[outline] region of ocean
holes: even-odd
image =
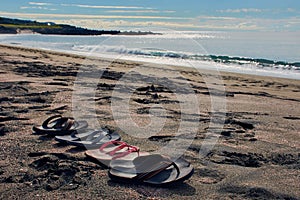
[[[0,43],[5,44],[51,50],[76,54],[117,59],[148,62],[162,64],[192,67],[202,69],[208,69],[231,72],[295,79],[300,79],[300,32],[225,32],[191,31],[176,32],[172,31],[161,31],[159,35],[140,35],[132,36],[120,35],[112,36],[108,35],[94,36],[73,36],[51,35],[28,34],[12,35],[0,35]]]

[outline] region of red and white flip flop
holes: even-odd
[[[136,157],[148,155],[150,154],[146,152],[140,152],[139,148],[135,146],[130,145],[125,142],[121,141],[111,141],[102,145],[99,149],[91,150],[86,151],[85,154],[90,157],[94,159],[96,159],[103,164],[107,166],[109,166],[110,162],[113,160],[124,160],[126,161],[135,159]]]

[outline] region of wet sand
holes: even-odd
[[[0,103],[0,199],[109,199],[286,199],[300,199],[300,135],[300,81],[285,79],[228,73],[221,73],[222,85],[213,72],[205,71],[198,72],[190,68],[166,66],[117,60],[113,61],[32,49],[0,45]],[[107,169],[85,156],[84,149],[59,144],[51,137],[32,134],[32,126],[41,124],[47,117],[57,114],[72,116],[72,94],[79,69],[84,65],[84,70],[90,69],[92,65],[102,68],[103,73],[96,86],[94,95],[86,94],[85,102],[93,102],[81,114],[87,118],[94,104],[99,125],[119,132],[124,141],[140,147],[142,151],[153,152],[179,138],[174,135],[181,121],[182,113],[186,117],[184,121],[197,128],[189,133],[196,137],[182,156],[194,165],[195,173],[187,182],[169,187],[157,187],[119,183],[111,181],[107,175]],[[113,116],[111,104],[122,100],[122,91],[131,91],[130,108],[132,120],[141,127],[150,123],[151,112],[164,108],[165,112],[156,117],[165,121],[164,126],[160,132],[141,138],[123,131]],[[180,109],[180,101],[170,88],[175,88],[180,97],[197,97],[199,105],[199,112],[191,113]],[[213,149],[203,158],[199,159],[199,152],[208,133],[214,138],[219,137]],[[226,110],[216,112],[211,109],[211,98],[226,102]],[[213,129],[210,125],[211,118],[225,116],[223,129]],[[118,120],[126,124],[129,119],[121,116]],[[190,89],[183,88],[185,80],[189,83]],[[121,93],[119,99],[114,95],[114,91]],[[127,74],[127,82],[119,81]],[[88,77],[84,80],[92,80],[96,77]]]

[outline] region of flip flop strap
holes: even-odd
[[[94,136],[97,134],[102,132],[103,131],[96,130],[87,135],[83,137],[79,137],[77,136],[77,132],[72,132],[70,136],[76,139],[74,140],[77,141],[92,141],[92,143],[94,143],[98,142],[105,136],[107,136],[103,134],[98,136],[98,137],[95,138]]]
[[[133,152],[137,152],[139,156],[139,148],[135,146],[129,145],[127,143],[120,141],[111,141],[102,145],[99,150],[102,152],[103,152],[110,155],[110,156],[114,156],[113,159],[115,159],[123,157]],[[105,152],[104,149],[110,145],[118,145],[115,149],[109,152]],[[117,152],[119,151],[125,148],[126,148],[127,146],[128,150],[124,152]]]
[[[135,146],[129,145],[127,143],[123,143],[125,144],[122,144],[109,153],[110,156],[114,156],[114,157],[114,158],[118,158],[128,155],[130,153],[135,152],[139,152],[139,148]],[[129,148],[124,152],[118,153],[118,151],[123,149],[125,148]],[[113,155],[117,155],[115,156]]]
[[[61,125],[63,131],[64,130],[70,130],[73,125],[75,124],[75,120],[71,118],[65,118],[67,119],[66,122]],[[62,119],[64,119],[63,117]]]
[[[60,115],[55,115],[53,116],[52,116],[45,120],[42,125],[43,128],[48,129],[52,128],[56,125],[54,124],[53,126],[49,127],[49,123],[52,121],[54,121],[54,119],[58,120],[62,118],[62,116]]]
[[[107,134],[101,134],[97,137],[95,139],[91,140],[92,144],[95,144],[102,140],[103,138],[108,137],[109,137],[110,140],[112,138],[110,133],[105,133]],[[100,132],[100,133],[103,131],[96,131],[97,133],[96,134]]]
[[[88,135],[85,140],[87,141],[91,141],[95,139],[94,135],[95,136],[97,134],[103,132],[99,130],[94,130],[96,131],[90,132],[92,133]],[[104,135],[105,134],[100,134],[100,136]]]
[[[140,151],[138,147],[132,146],[129,147],[128,145],[128,150],[124,152],[120,153],[116,153],[113,155],[117,155],[112,158],[113,160],[116,159],[124,157],[129,154],[134,153],[132,152],[137,152],[138,156],[139,156],[139,151]]]
[[[115,147],[117,148],[121,145],[127,144],[125,142],[119,141],[110,141],[108,142],[107,142],[100,147],[99,150],[104,153],[108,153],[110,152],[105,152],[104,149],[109,146],[112,145],[119,145]]]
[[[74,119],[73,118],[63,117],[60,115],[55,115],[50,117],[46,120],[43,122],[42,127],[46,129],[52,129],[52,128],[64,130],[70,130],[71,127],[76,123]],[[51,126],[48,125],[52,123],[55,123]]]
[[[174,166],[177,172],[176,179],[179,176],[180,172],[179,168],[178,167],[175,162],[169,161],[163,161],[156,163],[148,168],[143,170],[147,172],[140,173],[136,176],[133,178],[139,181],[144,181],[149,179],[160,173],[165,170],[171,166]]]

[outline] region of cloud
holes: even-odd
[[[151,8],[146,7],[130,6],[105,6],[93,5],[77,4],[61,4],[61,6],[74,7],[86,8],[103,9],[153,9]]]
[[[161,10],[152,10],[148,9],[150,10],[114,10],[104,11],[107,13],[175,13],[175,11],[167,10],[159,11]]]
[[[233,20],[237,18],[229,17],[223,17],[209,16],[199,16],[196,18],[194,19],[203,19],[208,20],[206,19],[211,20]]]
[[[28,6],[30,7],[26,6],[23,6],[19,8],[23,10],[24,9],[32,9],[47,10],[52,10],[50,11],[58,10],[54,8],[43,7],[41,6]]]
[[[237,18],[239,17],[228,19],[224,18],[224,20],[209,20],[205,17],[200,17],[193,23],[198,24],[207,25],[211,25],[218,30],[233,30],[244,31],[248,30],[267,31],[287,31],[286,26],[288,24],[290,25],[289,30],[298,31],[300,30],[300,18],[298,17],[283,18],[279,19],[269,18]]]
[[[71,24],[77,26],[95,29],[127,29],[144,28],[149,29],[149,27],[158,27],[179,28],[199,28],[199,25],[195,25],[191,23],[180,23],[172,22],[152,21],[137,21],[131,22],[133,21],[119,20],[113,20],[113,21],[97,19],[98,20],[88,20],[90,19],[76,20],[71,19],[69,20],[55,20],[56,23]]]
[[[43,6],[50,5],[54,5],[52,3],[38,2],[30,2],[27,4],[34,5]]]
[[[176,29],[191,29],[214,30],[224,30],[222,31],[231,30],[262,30],[262,26],[254,22],[250,21],[244,21],[237,19],[231,23],[226,22],[218,20],[210,20],[206,22],[202,23],[196,23],[192,21],[188,22],[181,22],[155,21],[151,20],[147,21],[129,21],[120,19],[120,20],[95,19],[65,19],[63,20],[53,20],[57,23],[70,24],[77,26],[88,28],[97,29],[118,29],[125,30],[139,28],[144,29],[148,29],[152,27],[158,27]],[[43,21],[47,21],[46,19]]]
[[[149,16],[141,15],[137,16],[101,15],[60,14],[32,13],[19,13],[1,12],[0,10],[0,16],[6,16],[15,18],[32,19],[40,21],[52,21],[58,23],[66,23],[87,28],[100,29],[119,29],[126,30],[134,28],[155,27],[161,27],[179,29],[183,30],[190,29],[203,30],[240,31],[285,31],[289,30],[298,31],[300,30],[300,16],[279,19],[257,18],[222,17],[216,16],[199,16],[195,18],[165,17],[166,16]]]
[[[109,13],[175,13],[175,11],[171,10],[158,10],[154,8],[149,7],[131,6],[109,6],[95,5],[77,4],[61,4],[61,6],[72,7],[86,8],[99,9],[111,9],[107,11],[104,12]],[[119,10],[114,10],[116,9],[121,9]]]
[[[62,18],[69,19],[67,18],[87,19],[151,19],[170,20],[190,20],[194,18],[177,17],[159,16],[153,16],[139,15],[135,16],[129,15],[94,15],[74,14],[60,14],[40,13],[14,13],[4,12],[0,12],[0,15],[15,16],[25,18],[23,17],[34,18],[38,18],[36,17],[45,18]]]
[[[78,4],[57,4],[41,2],[30,2],[27,4],[32,5],[41,6],[58,5],[68,7],[74,7],[85,8],[102,9],[154,9],[152,8],[147,7],[131,6],[108,6],[96,5]]]
[[[262,30],[268,26],[261,26],[251,19],[235,18],[221,18],[215,17],[217,18],[205,17],[199,17],[197,20],[199,21],[194,21],[194,24],[198,24],[202,29],[217,30],[244,30],[242,31]]]
[[[294,8],[276,9],[266,9],[248,8],[243,8],[239,9],[233,9],[221,10],[217,10],[217,12],[222,13],[229,13],[233,14],[246,13],[264,13],[268,12],[273,14],[288,13],[300,13],[299,10],[298,10]]]
[[[240,9],[231,9],[223,10],[219,10],[216,12],[225,13],[248,13],[252,12],[253,13],[258,13],[266,11],[262,9],[250,8],[242,8]]]

